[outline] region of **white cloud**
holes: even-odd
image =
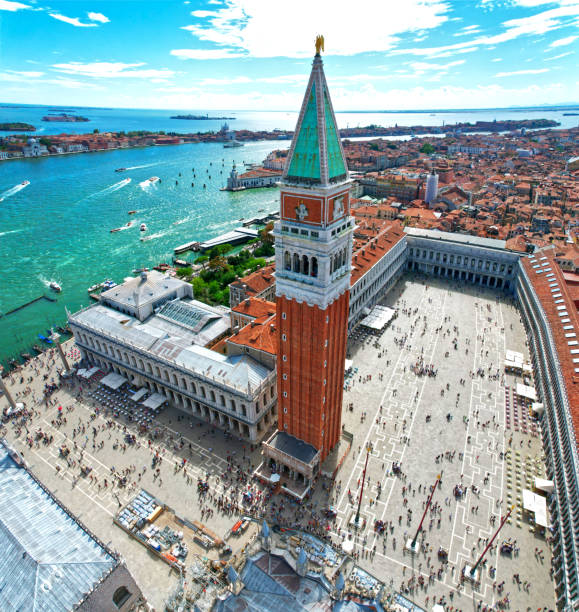
[[[66,77],[46,78],[40,78],[45,74],[41,72],[23,71],[6,71],[0,73],[0,83],[19,83],[33,86],[35,92],[39,91],[40,84],[69,89],[101,89],[97,85],[89,84]],[[21,87],[23,91],[31,92]],[[5,89],[9,86],[4,86]]]
[[[391,54],[409,54],[421,56],[440,57],[442,52],[458,52],[463,49],[475,46],[491,46],[510,41],[526,35],[541,35],[566,25],[565,18],[579,16],[579,2],[573,0],[569,3],[564,0],[559,0],[563,3],[557,7],[526,17],[507,20],[502,25],[506,30],[501,33],[476,37],[470,41],[437,47],[423,48],[411,48],[394,50]]]
[[[508,77],[512,76],[532,74],[539,74],[544,73],[550,70],[546,68],[541,69],[534,69],[522,70],[507,72],[501,72],[496,74],[495,77],[500,78]]]
[[[94,62],[90,63],[72,62],[66,63],[54,64],[53,67],[56,71],[71,74],[96,78],[138,78],[151,79],[168,78],[175,75],[174,71],[166,69],[139,69],[147,64],[142,63],[134,63],[130,64],[119,62]]]
[[[574,42],[579,36],[575,35],[571,36],[569,36],[564,38],[553,41],[549,46],[551,48],[555,48],[568,45]]]
[[[88,18],[92,21],[94,21],[102,23],[108,23],[111,21],[106,16],[101,13],[89,12],[88,14]]]
[[[409,64],[416,72],[433,71],[442,71],[446,72],[450,67],[456,66],[464,64],[466,60],[457,60],[445,64],[441,64],[426,62],[413,62]]]
[[[79,18],[74,17],[74,18],[69,17],[55,13],[48,13],[51,17],[57,20],[67,23],[76,27],[97,27],[97,23],[85,23],[81,22]]]
[[[562,58],[573,54],[574,53],[573,51],[569,51],[569,52],[562,53],[558,55],[543,59],[545,60],[543,61],[550,61],[557,60]]]
[[[309,0],[294,0],[290,11],[286,11],[281,15],[278,3],[267,0],[226,0],[225,5],[214,10],[199,10],[192,13],[197,23],[183,27],[199,40],[221,46],[239,54],[254,57],[309,57],[313,55],[315,35],[320,31],[324,33],[326,41],[325,52],[330,55],[350,55],[369,52],[383,52],[393,48],[401,34],[427,31],[437,27],[448,20],[449,4],[443,0],[407,0],[400,2],[377,0],[367,0],[363,10],[350,10],[346,18],[339,10],[329,10],[328,2],[313,2]],[[369,19],[367,15],[384,15],[387,8],[389,4],[388,19]],[[212,59],[211,55],[196,54],[194,59]],[[356,31],[365,33],[359,37],[351,34]],[[307,27],[304,26],[304,15],[307,15]]]
[[[229,48],[224,48],[220,49],[175,49],[170,51],[170,54],[181,59],[212,60],[244,57],[244,54],[236,52],[236,50]]]
[[[15,12],[22,9],[31,9],[32,7],[28,5],[22,3],[9,0],[0,0],[0,11],[6,11]]]
[[[501,58],[495,58],[490,61],[492,62],[500,62],[504,60]]]

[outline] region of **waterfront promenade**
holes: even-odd
[[[114,514],[141,486],[184,516],[201,521],[222,537],[240,515],[253,514],[287,526],[297,525],[329,538],[339,549],[344,539],[352,539],[358,563],[427,610],[435,599],[444,597],[448,609],[476,610],[479,604],[492,606],[508,597],[511,609],[554,609],[553,589],[549,575],[550,553],[548,542],[531,532],[529,522],[518,517],[518,507],[497,541],[516,540],[514,556],[504,556],[493,550],[481,574],[480,587],[466,583],[458,589],[460,572],[465,563],[474,561],[493,532],[492,515],[496,524],[511,502],[517,505],[517,482],[522,472],[544,475],[539,437],[505,428],[505,385],[514,386],[514,378],[501,375],[505,349],[526,352],[523,328],[510,298],[497,299],[497,294],[429,279],[403,277],[384,302],[398,309],[399,316],[380,338],[372,336],[349,342],[349,352],[357,372],[348,382],[344,400],[344,426],[355,435],[353,446],[333,485],[326,478],[316,482],[312,499],[300,507],[284,496],[269,497],[249,476],[262,459],[259,449],[225,437],[223,433],[169,408],[157,420],[161,435],[150,443],[137,433],[138,445],[125,444],[123,427],[133,433],[131,424],[112,418],[93,398],[94,388],[78,383],[55,391],[47,405],[40,402],[43,385],[56,377],[58,363],[46,353],[6,380],[10,387],[35,412],[24,428],[14,421],[3,428],[6,440],[21,452],[34,473],[94,532],[122,554],[151,604],[159,610],[170,588],[176,584],[176,574],[111,522]],[[442,484],[433,497],[438,510],[426,519],[424,542],[429,551],[413,556],[403,551],[403,541],[417,529],[428,488],[442,472]],[[354,512],[368,442],[373,444],[361,512],[365,527],[357,533],[348,524]],[[436,377],[414,375],[410,368],[421,358],[437,370]],[[151,459],[158,450],[163,458],[158,477],[151,468]],[[330,503],[337,508],[337,520],[328,522],[322,512]],[[376,518],[388,523],[388,536],[373,532]],[[440,545],[448,551],[449,564],[441,564],[436,555]],[[70,463],[59,456],[58,448],[64,443],[71,449]],[[209,483],[208,495],[200,496],[196,486],[199,478]],[[457,501],[452,490],[460,483],[469,491]],[[244,505],[242,499],[244,491],[254,492],[254,502]],[[91,477],[80,477],[80,465],[92,466]],[[400,462],[403,476],[392,475],[392,461]],[[48,445],[37,439],[38,430],[53,440]],[[246,540],[229,540],[235,551]],[[119,486],[119,475],[128,477],[126,486]],[[511,449],[510,459],[501,460],[501,453]],[[76,353],[69,343],[66,348],[73,359]]]

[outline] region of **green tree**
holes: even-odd
[[[192,273],[192,268],[190,267],[182,267],[184,268],[179,268],[176,273],[178,277],[182,278],[190,276]]]
[[[96,129],[93,129],[93,134],[98,134],[100,133],[98,128],[94,128]]]
[[[428,143],[424,143],[420,150],[422,153],[430,155],[430,154],[434,153],[435,150],[433,145],[427,142]]]

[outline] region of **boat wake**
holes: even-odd
[[[17,185],[8,190],[1,194],[0,195],[0,202],[7,198],[12,196],[21,191],[27,187],[29,183],[25,182]]]
[[[18,229],[16,230],[12,230],[1,232],[0,233],[0,237],[11,234],[19,233],[25,230],[21,229]]]
[[[141,238],[141,241],[147,241],[162,237],[165,235],[166,235],[167,232],[159,232],[159,233],[146,236]]]
[[[128,167],[124,170],[132,170],[146,168],[155,166],[160,164],[160,162],[156,162],[156,163],[147,164],[143,165],[139,165],[130,167]]]
[[[50,284],[53,282],[58,282],[54,279],[47,279],[41,276],[38,276],[39,280],[44,284],[46,288],[50,288]]]
[[[156,183],[151,181],[148,179],[139,183],[139,187],[144,191],[150,191],[151,189],[155,187]]]
[[[131,183],[132,179],[130,178],[126,178],[114,184],[102,191],[101,193],[111,193],[116,191]]]

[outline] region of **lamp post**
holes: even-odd
[[[422,528],[423,523],[429,508],[435,491],[441,479],[441,474],[438,474],[433,488],[427,502],[422,518],[414,536],[412,540],[407,542],[406,547],[409,550],[414,553],[418,552],[416,549],[416,542],[419,534]]]
[[[359,497],[358,505],[356,514],[355,519],[355,524],[356,528],[358,527],[359,519],[364,487],[365,483],[365,479],[368,461],[369,455],[371,451],[371,446],[369,443],[366,448],[367,453],[366,456],[364,468],[363,472],[362,485]]]
[[[475,580],[476,571],[481,562],[483,561],[484,557],[496,538],[506,522],[509,518],[514,508],[512,505],[508,512],[503,518],[497,530],[485,548],[477,561],[469,571],[468,565],[464,574],[471,580]]]

